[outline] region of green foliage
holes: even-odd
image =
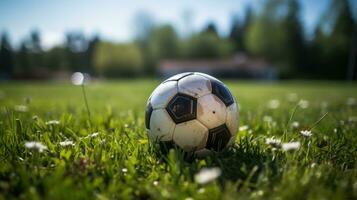
[[[60,47],[55,47],[51,49],[44,53],[44,62],[46,67],[50,69],[57,70],[64,70],[68,68],[69,64],[67,60],[66,59],[66,51],[64,48]]]
[[[14,67],[13,65],[14,61],[14,54],[9,41],[7,34],[3,33],[1,36],[0,45],[0,73],[4,73],[8,75],[12,75],[10,74],[13,73]]]
[[[104,75],[108,77],[119,76],[123,76],[139,74],[142,69],[142,56],[140,51],[138,47],[134,44],[115,44],[108,42],[100,42],[96,48],[94,59],[95,67],[99,74]]]
[[[233,44],[228,41],[228,40],[218,37],[215,33],[209,32],[205,32],[198,34],[194,35],[186,41],[183,42],[182,52],[182,56],[185,58],[219,58],[231,56],[233,53]]]
[[[356,134],[357,118],[356,85],[328,82],[289,82],[277,84],[226,81],[228,86],[240,104],[240,129],[235,145],[220,154],[214,154],[203,159],[195,159],[191,162],[185,162],[181,151],[173,149],[166,156],[158,155],[153,145],[148,142],[144,122],[144,111],[147,98],[159,82],[150,80],[138,80],[134,81],[100,82],[86,86],[91,114],[91,126],[86,112],[80,87],[56,82],[43,83],[17,82],[0,84],[1,97],[0,102],[0,199],[188,199],[335,199],[357,199],[357,139]],[[200,170],[209,167],[219,167],[223,174],[217,179],[203,185],[195,182],[194,177]],[[301,143],[301,149],[294,151],[286,152],[266,144],[266,139],[272,137],[279,139],[283,142],[297,141]],[[25,141],[39,141],[48,148],[42,152],[25,147]],[[312,128],[312,137],[303,137],[299,131]],[[73,141],[73,145],[63,145],[63,141]],[[278,106],[271,106],[271,99],[278,102]],[[304,106],[298,103],[301,98],[305,100]]]
[[[162,59],[175,58],[178,56],[179,50],[179,39],[177,34],[174,28],[170,25],[164,25],[162,26],[154,27],[150,34],[149,41],[149,46],[151,53],[155,58],[159,60]]]
[[[311,57],[311,60],[315,66],[316,71],[318,71],[321,76],[337,79],[346,78],[348,61],[350,56],[354,56],[351,52],[354,44],[356,48],[356,44],[352,42],[354,33],[355,35],[357,30],[356,26],[356,22],[353,17],[349,3],[347,0],[336,1],[336,0],[331,2],[329,9],[327,10],[320,23],[315,30],[315,39],[312,45],[312,49],[315,53],[316,57]]]
[[[293,76],[298,71],[302,71],[305,69],[298,69],[304,67],[303,58],[303,52],[305,51],[304,36],[302,25],[299,19],[300,9],[297,1],[270,0],[265,2],[263,10],[254,17],[252,23],[248,28],[246,43],[248,51],[253,54],[264,58],[276,64],[282,77]]]

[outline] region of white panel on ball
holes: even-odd
[[[228,144],[230,145],[235,142],[236,135],[238,130],[239,123],[239,119],[238,108],[237,103],[235,103],[227,107],[227,112],[226,125],[232,135],[232,137],[229,142]]]
[[[214,77],[204,73],[196,72],[193,74],[198,75],[205,77],[209,79],[219,81],[217,82],[223,83],[221,81]]]
[[[178,89],[179,93],[187,94],[196,98],[198,98],[207,94],[211,93],[212,89],[211,88],[211,84],[209,79],[205,77],[198,75],[192,74],[194,75],[189,75],[183,78],[178,81]]]
[[[177,82],[175,81],[169,81],[161,84],[153,91],[150,101],[153,108],[153,109],[164,108],[165,108],[168,103],[172,98],[172,97],[176,95],[178,91],[177,88]]]
[[[202,97],[198,98],[197,109],[197,119],[208,128],[211,129],[219,126],[225,123],[226,119],[226,107],[224,103],[217,97],[213,94],[209,94]]]
[[[192,120],[187,122],[181,123],[176,125],[174,132],[173,137],[174,142],[185,151],[190,151],[202,149],[205,147],[207,141],[208,135],[208,129],[202,124],[198,121],[196,120]]]
[[[165,109],[156,109],[158,110],[153,110],[150,121],[150,129],[149,136],[152,141],[168,141],[172,140],[175,127],[175,123],[174,123]]]
[[[192,72],[185,72],[183,73],[177,74],[165,80],[164,82],[171,81],[177,81],[184,77],[189,75],[194,73]]]

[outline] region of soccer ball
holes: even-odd
[[[188,72],[176,75],[164,81],[156,88],[148,99],[145,117],[145,124],[150,140],[156,142],[170,142],[178,146],[186,152],[208,152],[212,151],[219,152],[231,144],[234,143],[239,123],[238,116],[239,112],[237,102],[228,89],[222,82],[215,78],[206,74],[195,72]]]

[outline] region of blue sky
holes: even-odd
[[[65,32],[76,30],[82,31],[89,36],[97,33],[103,38],[115,41],[128,41],[132,39],[135,28],[133,22],[134,15],[140,11],[145,11],[154,17],[155,22],[160,23],[172,23],[181,33],[188,27],[184,25],[183,15],[184,11],[188,11],[192,13],[190,23],[193,31],[202,29],[207,23],[212,21],[216,24],[221,35],[225,35],[228,33],[233,15],[243,15],[246,5],[259,6],[264,0],[205,0],[199,0],[191,1],[187,0],[171,1],[157,0],[145,1],[133,0],[129,1],[113,0],[94,1],[84,0],[63,0],[59,1],[41,0],[25,1],[13,0],[0,0],[0,31],[6,31],[10,36],[12,42],[18,43],[29,34],[30,30],[36,29],[40,31],[44,45],[48,47],[61,43],[63,40]],[[328,6],[330,0],[300,0],[302,8],[302,18],[305,26],[311,31],[319,19],[320,15]]]

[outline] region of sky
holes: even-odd
[[[59,44],[63,42],[65,33],[71,31],[82,31],[85,35],[90,36],[97,34],[102,38],[118,42],[125,42],[133,39],[135,27],[134,16],[140,12],[145,12],[150,14],[156,23],[168,23],[173,24],[178,31],[183,34],[188,29],[195,31],[201,30],[208,22],[214,22],[216,25],[220,34],[223,36],[228,35],[231,24],[233,15],[243,16],[245,9],[248,5],[256,7],[262,4],[263,0],[197,0],[193,1],[185,0],[174,1],[156,0],[145,1],[135,0],[126,1],[118,0],[105,0],[101,1],[85,0],[60,0],[56,1],[44,0],[0,0],[0,32],[6,31],[10,37],[12,43],[18,44],[27,36],[31,30],[37,30],[41,33],[41,37],[44,47],[50,47]],[[322,12],[326,10],[329,4],[330,0],[300,0],[302,12],[302,20],[309,33],[311,32],[318,21]],[[184,20],[184,13],[190,13],[189,26]]]

